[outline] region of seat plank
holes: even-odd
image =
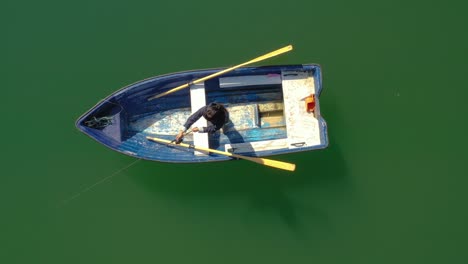
[[[204,83],[200,83],[198,84],[194,84],[190,86],[191,108],[191,112],[194,113],[202,107],[206,105],[206,97]],[[193,133],[194,145],[200,147],[209,148],[209,144],[208,133]],[[192,127],[206,127],[207,123],[206,119],[202,118],[195,122]],[[195,155],[200,156],[207,155],[205,152],[195,151]]]

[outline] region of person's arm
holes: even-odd
[[[202,107],[190,116],[187,120],[183,126],[184,132],[188,129],[198,120],[202,117],[204,112],[205,112],[206,108],[206,106],[205,106],[203,107]],[[182,127],[181,128],[182,130]]]
[[[183,126],[180,127],[179,132],[176,136],[176,142],[179,142],[179,144],[184,136],[184,133],[199,119],[202,117],[204,112],[206,108],[206,106],[204,106],[191,115],[189,117]],[[199,129],[194,129],[194,132],[197,132],[198,130]]]

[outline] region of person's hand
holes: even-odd
[[[193,128],[192,129],[193,132],[198,132],[199,130],[199,128],[197,127],[195,127]]]
[[[181,130],[180,131],[176,137],[176,144],[177,144],[181,143],[184,136],[184,132],[185,131]]]

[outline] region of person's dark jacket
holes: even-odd
[[[191,115],[187,120],[184,125],[185,129],[186,130],[192,126],[195,122],[203,116],[208,122],[208,126],[206,127],[200,128],[200,132],[204,132],[213,133],[218,130],[222,128],[224,124],[228,121],[228,113],[226,109],[222,104],[212,103],[208,105],[201,108]]]

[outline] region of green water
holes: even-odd
[[[467,112],[465,100],[468,95],[467,68],[467,4],[463,1],[237,1],[233,2],[205,1],[22,1],[6,0],[1,9],[2,170],[0,185],[0,263],[370,263],[467,263],[468,225]],[[321,110],[329,125],[330,147],[324,150],[274,157],[298,165],[295,173],[284,172],[246,161],[180,165],[142,161],[111,151],[77,131],[73,123],[83,112],[120,87],[151,76],[185,70],[236,65],[288,44],[294,44],[294,51],[258,64],[318,63],[322,65],[324,90],[321,97]]]

